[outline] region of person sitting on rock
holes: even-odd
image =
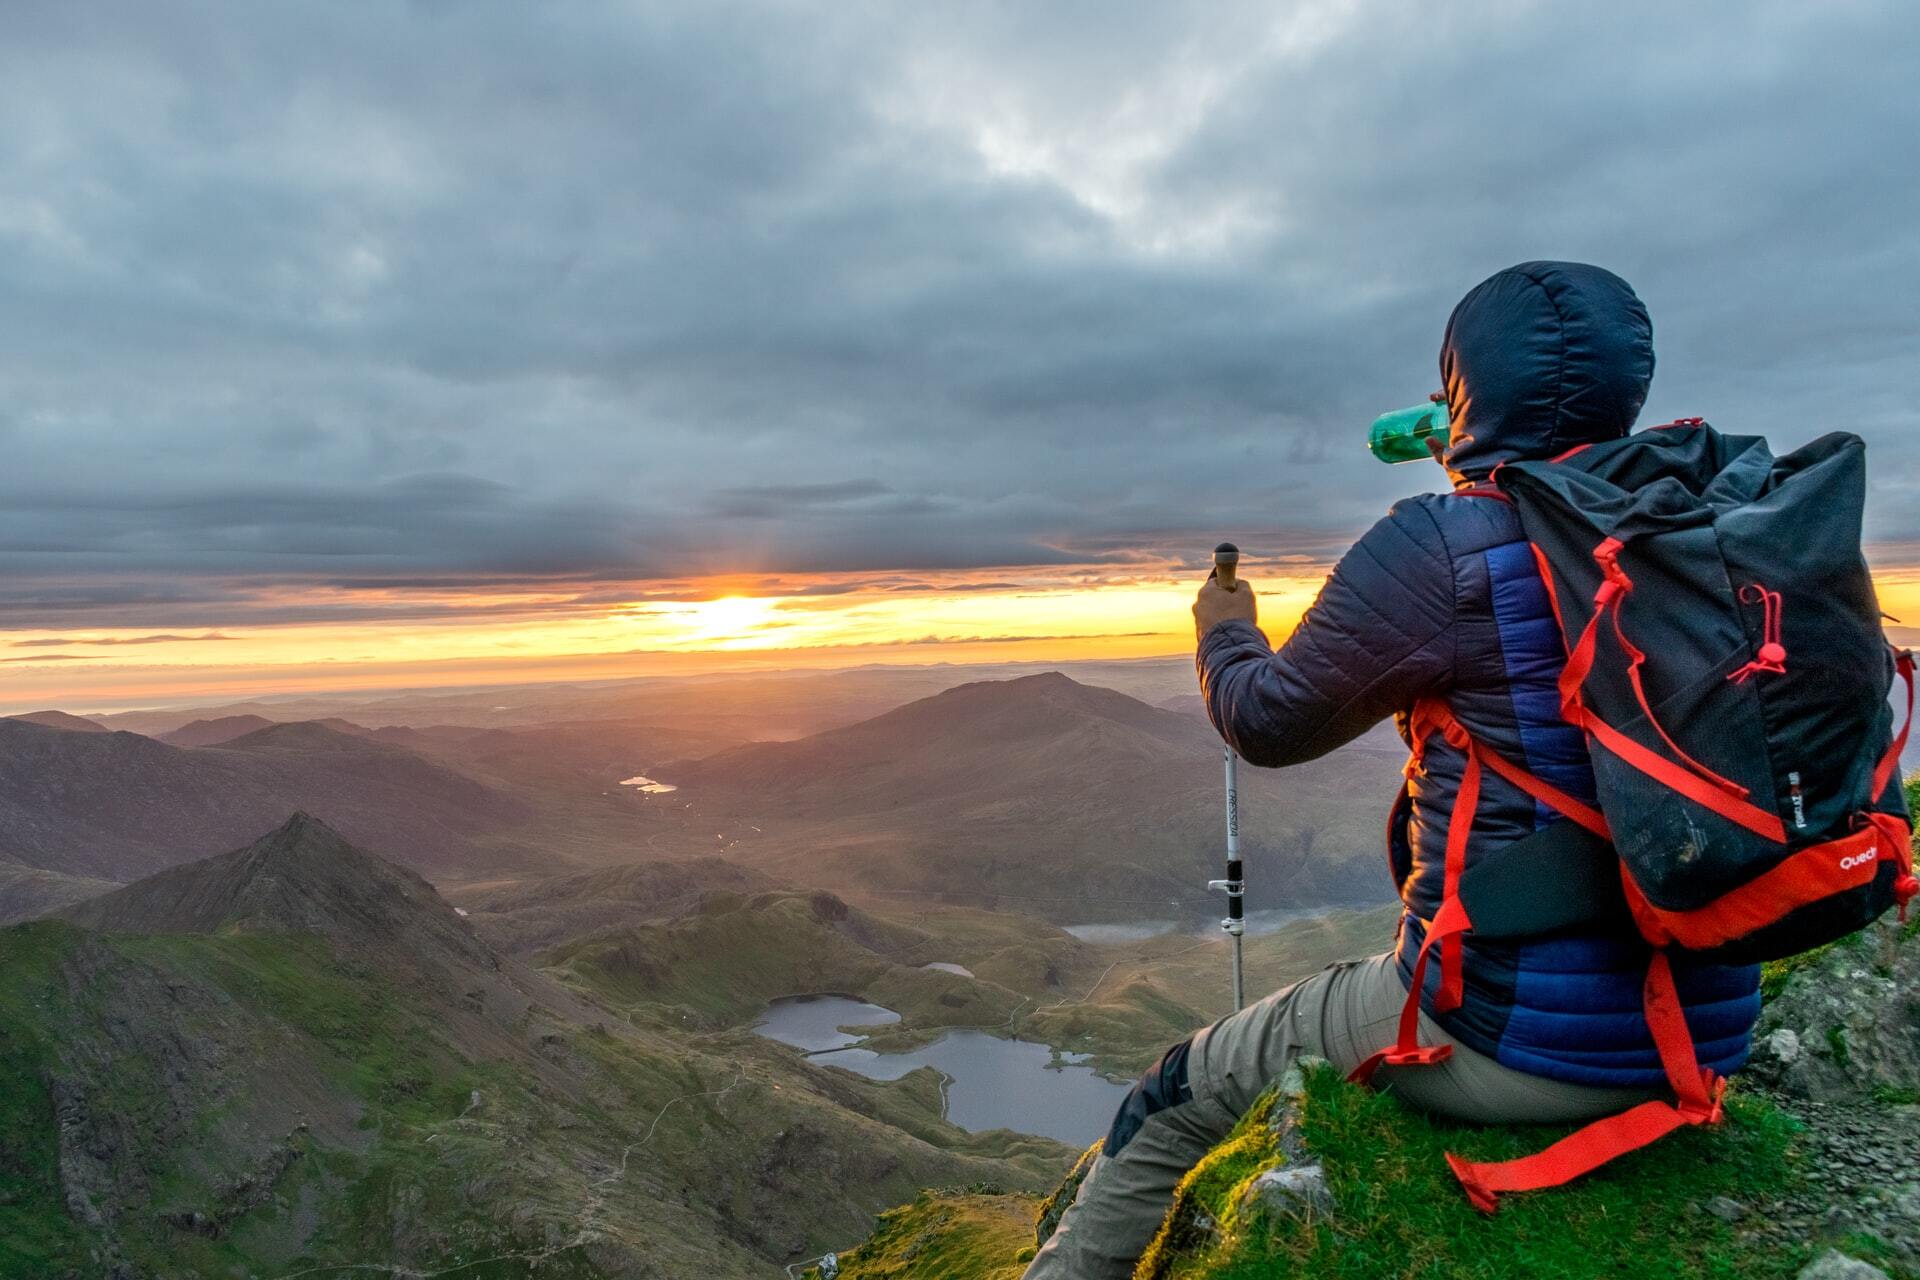
[[[1494,274],[1460,301],[1446,328],[1439,360],[1452,427],[1447,448],[1436,450],[1455,491],[1402,500],[1343,557],[1297,628],[1277,653],[1257,626],[1254,591],[1205,584],[1195,605],[1199,678],[1212,722],[1229,745],[1251,764],[1276,768],[1324,756],[1391,715],[1411,745],[1409,712],[1421,698],[1442,698],[1465,730],[1573,796],[1594,796],[1584,735],[1560,718],[1557,682],[1567,654],[1546,586],[1513,508],[1483,487],[1502,461],[1545,458],[1628,434],[1645,400],[1654,365],[1649,314],[1625,280],[1592,265],[1534,261]],[[1395,948],[1371,958],[1334,965],[1212,1025],[1169,1049],[1128,1094],[1074,1201],[1025,1274],[1027,1280],[1116,1280],[1129,1275],[1164,1218],[1177,1184],[1301,1054],[1321,1056],[1348,1072],[1393,1041],[1425,930],[1441,903],[1449,817],[1466,771],[1465,752],[1437,732],[1426,740],[1389,819],[1389,859],[1404,907]],[[1458,1007],[1435,1013],[1436,982],[1423,987],[1419,1043],[1451,1046],[1443,1062],[1379,1068],[1372,1081],[1424,1112],[1476,1123],[1577,1122],[1607,1115],[1665,1093],[1666,1079],[1641,1007],[1648,948],[1627,920],[1518,940],[1464,940],[1464,990]],[[1709,964],[1674,955],[1675,979],[1700,1064],[1724,1076],[1743,1066],[1760,1004],[1758,967]],[[1512,784],[1487,774],[1464,846],[1467,868],[1554,817]]]

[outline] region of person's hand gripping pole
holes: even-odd
[[[1253,590],[1238,574],[1239,550],[1231,543],[1221,543],[1214,553],[1214,569],[1201,589],[1193,607],[1197,639],[1203,639],[1213,627],[1228,621],[1243,621],[1257,625],[1257,606]]]

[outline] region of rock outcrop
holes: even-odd
[[[1758,1028],[1748,1075],[1789,1096],[1827,1103],[1920,1104],[1920,946],[1912,945],[1920,919],[1903,924],[1890,916],[1853,937],[1771,969],[1768,976],[1770,995]]]

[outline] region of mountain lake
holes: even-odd
[[[1129,1086],[1108,1080],[1080,1062],[1084,1055],[1061,1054],[1062,1065],[1054,1065],[1053,1051],[1045,1044],[1000,1038],[975,1029],[952,1029],[930,1044],[907,1052],[882,1054],[858,1046],[862,1037],[838,1029],[843,1026],[876,1026],[899,1021],[898,1014],[879,1006],[838,995],[791,996],[773,1001],[753,1031],[804,1050],[818,1061],[881,1080],[895,1080],[922,1066],[932,1066],[946,1077],[946,1115],[953,1123],[972,1132],[1003,1128],[1050,1137],[1080,1147],[1104,1135]]]

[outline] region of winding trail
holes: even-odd
[[[624,1148],[617,1169],[592,1184],[597,1188],[604,1188],[624,1178],[631,1154],[647,1145],[651,1140],[664,1116],[675,1104],[692,1098],[705,1097],[722,1098],[743,1083],[745,1075],[744,1065],[740,1065],[733,1081],[721,1089],[691,1092],[670,1098],[656,1115],[646,1134],[636,1142],[630,1143]],[[592,1215],[590,1211],[582,1215],[584,1220]],[[602,1195],[600,1202],[605,1203]]]

